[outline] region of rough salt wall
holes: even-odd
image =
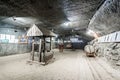
[[[15,35],[15,38],[18,38],[18,36],[21,36],[26,33],[26,31],[22,29],[18,29],[10,28],[0,28],[0,34],[6,34],[11,35]],[[16,31],[18,32],[15,32]]]
[[[25,44],[11,43],[0,43],[0,56],[4,56],[8,55],[17,54],[26,53],[31,51],[30,44]]]
[[[0,43],[0,56],[4,56],[13,54],[17,54],[29,52],[31,51],[31,45],[29,44],[22,44],[18,43],[20,44],[16,43]],[[15,38],[18,39],[18,37],[23,35],[23,33],[24,35],[26,31],[22,29],[18,29],[6,28],[0,28],[0,34],[6,34],[11,35],[15,35]],[[16,29],[17,32],[15,32]]]
[[[120,29],[120,25],[119,27],[120,23],[120,0],[106,0],[104,3],[95,14],[91,20],[89,24],[89,27],[88,28],[96,32],[97,33],[102,36],[103,35],[108,34],[112,32],[119,31]]]
[[[109,43],[98,43],[95,41],[91,41],[90,44],[92,44],[95,48],[96,55],[99,57],[103,57],[104,58],[113,66],[118,69],[120,69],[120,66],[119,68],[120,64],[120,43],[113,43],[115,42],[111,43],[113,42]]]
[[[113,32],[118,31],[120,30],[120,0],[106,0],[104,3],[99,9],[96,13],[91,20],[89,24],[89,27],[88,28],[94,31],[100,35],[102,36]],[[117,66],[119,66],[120,66],[120,47],[120,43],[109,42],[97,43],[98,42],[94,40],[89,43],[93,45],[94,45],[96,52],[96,53],[99,57],[103,57],[109,62],[116,68],[116,66],[118,70],[118,68],[120,69],[120,67]]]

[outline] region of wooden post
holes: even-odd
[[[44,62],[46,63],[45,55],[46,47],[45,37],[43,37],[44,39],[44,44],[43,55]]]
[[[50,51],[52,48],[52,37],[50,37]]]
[[[32,61],[34,61],[34,41],[35,43],[34,38],[33,36],[32,47]]]
[[[41,52],[42,54],[41,45],[41,40],[40,38],[39,47],[39,62],[41,62]]]
[[[62,45],[61,46],[61,52],[63,52],[64,46],[64,42],[65,34],[62,39],[63,41]]]

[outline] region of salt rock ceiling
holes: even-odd
[[[104,35],[120,29],[119,25],[120,9],[120,1],[118,0],[0,0],[0,25],[9,24],[14,25],[16,24],[6,23],[4,19],[14,16],[19,17],[32,17],[38,20],[36,24],[39,26],[41,26],[51,30],[52,29],[54,29],[54,32],[61,34],[68,35],[73,33],[73,29],[74,30],[76,34],[83,35],[84,31],[88,28],[92,30],[101,35]],[[26,27],[25,24],[24,27]]]
[[[103,35],[108,34],[113,32],[118,31],[120,30],[120,0],[106,0],[104,3],[95,14],[91,20],[88,27],[89,28],[101,35]]]

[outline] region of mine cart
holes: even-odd
[[[90,57],[94,57],[95,55],[95,48],[91,45],[86,45],[84,49],[84,50],[86,54],[86,56]]]

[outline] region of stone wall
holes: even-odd
[[[113,43],[110,42],[108,43],[103,42],[105,43],[98,43],[94,40],[95,41],[91,41],[90,44],[92,44],[95,48],[96,55],[99,57],[104,57],[106,61],[107,60],[112,66],[116,67],[120,66],[120,43],[111,42]],[[119,68],[120,70],[120,67]]]

